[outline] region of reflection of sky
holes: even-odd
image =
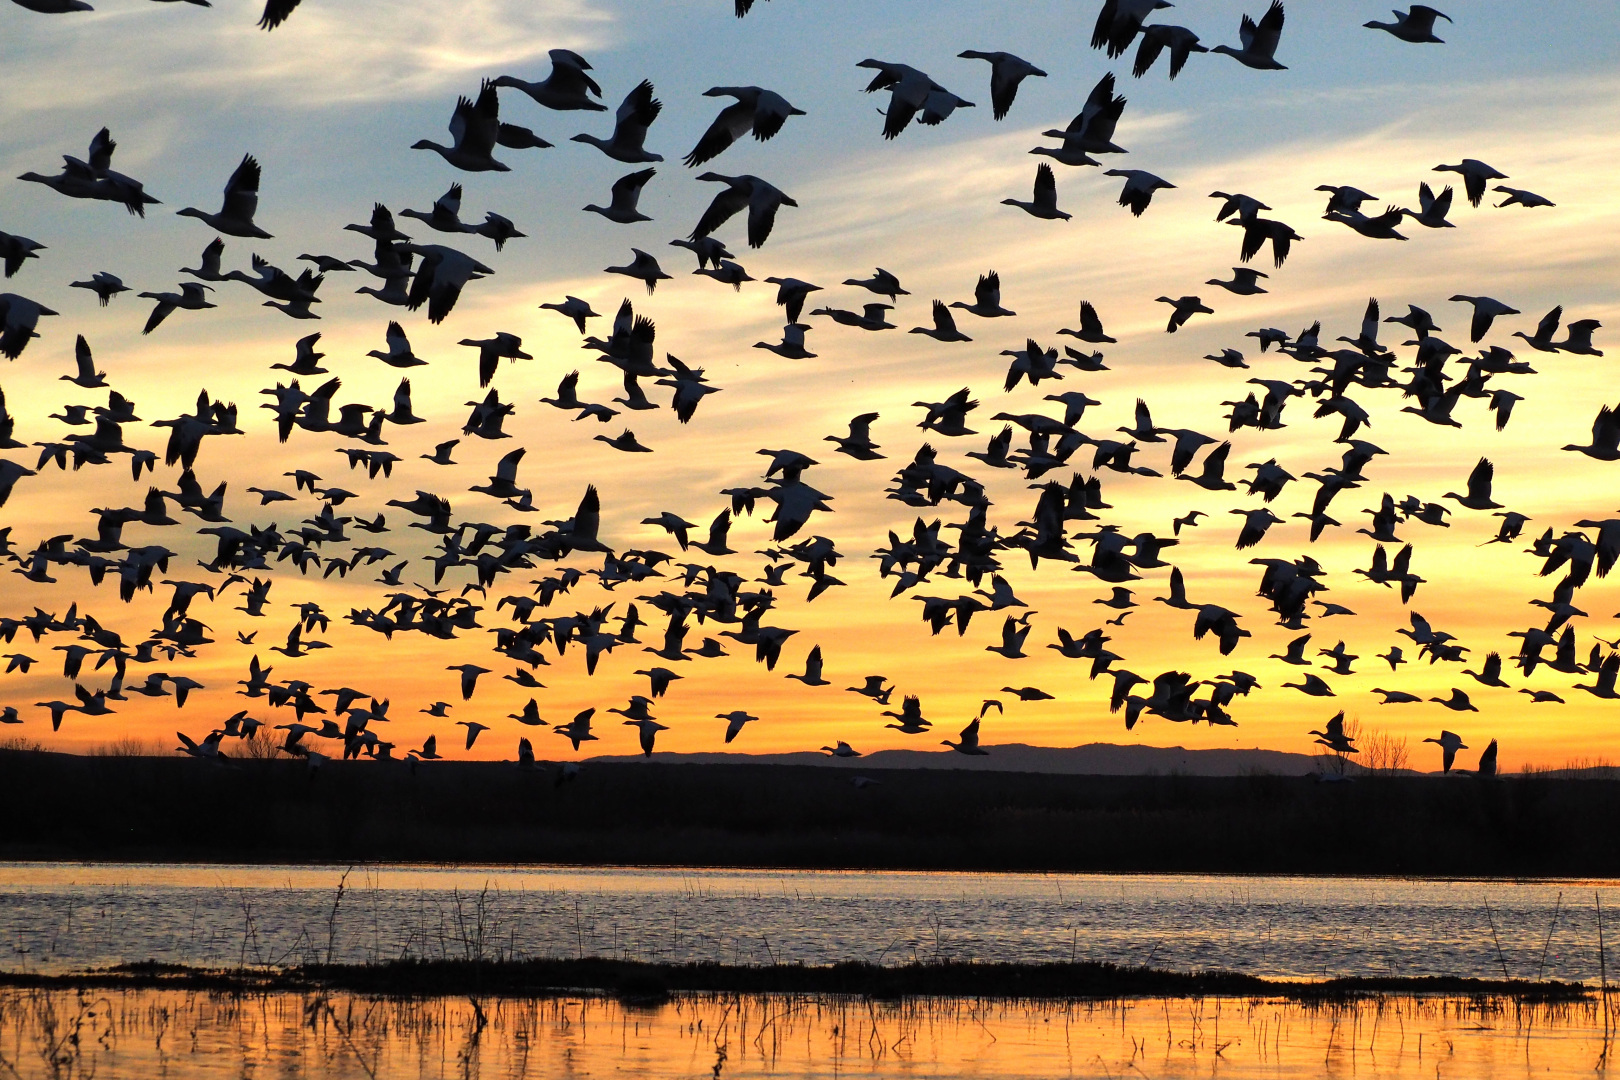
[[[1419,48],[1358,27],[1385,14],[1377,4],[1293,4],[1279,55],[1289,72],[1254,73],[1223,57],[1194,56],[1177,82],[1111,65],[1129,102],[1116,139],[1133,153],[1107,165],[1150,169],[1174,183],[1139,220],[1113,204],[1118,184],[1092,170],[1058,169],[1059,203],[1075,220],[1040,223],[998,203],[1028,194],[1039,130],[1067,123],[1109,63],[1087,47],[1093,4],[1020,4],[1016,26],[998,5],[771,1],[739,23],[724,0],[678,3],[309,1],[275,34],[254,31],[248,4],[158,5],[109,0],[91,15],[45,17],[7,6],[0,36],[0,176],[48,170],[106,123],[121,144],[113,163],[164,201],[143,220],[12,180],[0,190],[0,227],[49,246],[5,287],[61,310],[2,383],[24,442],[61,437],[49,411],[102,396],[60,384],[78,332],[146,421],[179,414],[202,388],[241,405],[248,436],[206,443],[197,471],[207,486],[228,479],[236,521],[292,523],[295,510],[250,507],[243,486],[292,487],[281,472],[306,467],[362,495],[343,509],[368,514],[419,487],[451,495],[459,516],[504,523],[518,516],[466,489],[515,445],[529,448],[519,476],[547,517],[568,517],[588,481],[602,488],[604,536],[618,547],[675,546],[639,520],[667,509],[706,523],[723,504],[718,489],[758,481],[761,446],[799,448],[824,462],[806,476],[836,507],[804,530],[838,540],[843,587],[807,606],[797,577],[767,622],[800,629],[774,674],[741,657],[691,663],[659,709],[661,749],[714,749],[722,713],[741,706],[762,717],[737,748],[785,751],[845,738],[864,749],[900,744],[844,686],[883,670],[948,733],[1002,685],[1037,685],[1058,696],[987,720],[984,740],[1068,744],[1121,737],[1098,684],[1044,648],[1060,624],[1077,634],[1101,623],[1098,581],[1007,555],[1007,579],[1038,614],[1027,661],[990,656],[1001,616],[979,615],[966,637],[928,638],[912,599],[890,600],[865,555],[916,516],[878,493],[922,440],[911,403],[974,386],[976,438],[933,441],[966,472],[997,411],[1037,412],[1046,389],[1001,395],[1002,349],[1055,343],[1083,298],[1096,302],[1112,334],[1108,372],[1064,379],[1104,402],[1079,426],[1097,437],[1127,423],[1139,395],[1161,425],[1220,432],[1220,401],[1243,396],[1242,377],[1300,378],[1303,365],[1255,353],[1246,330],[1325,323],[1324,337],[1355,333],[1366,297],[1427,308],[1460,344],[1468,312],[1451,293],[1492,294],[1525,313],[1499,321],[1488,342],[1506,345],[1551,307],[1614,324],[1616,123],[1613,16],[1595,4],[1475,5],[1439,31],[1449,44]],[[1453,665],[1373,671],[1406,615],[1395,597],[1351,575],[1372,546],[1352,533],[1384,490],[1431,499],[1460,487],[1481,453],[1498,461],[1497,500],[1534,518],[1529,534],[1612,513],[1612,467],[1566,453],[1611,391],[1599,359],[1531,354],[1539,377],[1498,379],[1526,397],[1501,434],[1476,400],[1460,404],[1461,432],[1420,423],[1392,391],[1355,394],[1375,417],[1369,437],[1390,451],[1331,510],[1346,525],[1310,548],[1300,521],[1276,527],[1253,555],[1322,560],[1333,599],[1359,614],[1316,623],[1312,650],[1339,640],[1366,658],[1329,703],[1275,689],[1297,672],[1267,658],[1295,635],[1270,625],[1227,509],[1253,501],[1168,481],[1103,477],[1112,521],[1134,534],[1197,507],[1213,514],[1171,551],[1195,599],[1233,607],[1253,634],[1228,661],[1189,637],[1190,615],[1147,604],[1111,643],[1136,672],[1253,670],[1268,689],[1239,704],[1237,730],[1173,729],[1152,717],[1129,737],[1166,745],[1308,747],[1305,731],[1338,707],[1415,740],[1450,725],[1475,747],[1500,737],[1507,766],[1620,751],[1606,707],[1548,672],[1528,683],[1566,693],[1567,709],[1475,685]],[[318,329],[343,401],[384,401],[400,376],[364,357],[399,311],[353,295],[364,275],[329,274],[319,323],[289,323],[240,286],[220,285],[216,311],[181,312],[143,338],[146,303],[126,294],[104,311],[67,282],[106,268],[138,290],[169,290],[214,234],[172,210],[217,207],[219,187],[246,150],[264,163],[260,221],[274,241],[226,240],[227,269],[258,253],[291,270],[305,251],[369,258],[369,242],[341,230],[377,201],[424,210],[453,180],[465,183],[464,218],[500,211],[530,235],[496,256],[479,236],[454,240],[499,271],[471,287],[443,327],[403,317],[423,367],[410,371],[423,426],[388,433],[401,462],[389,484],[344,469],[333,437],[300,433],[278,448],[257,392],[297,338]],[[724,102],[699,96],[709,85],[767,84],[803,110],[772,143],[740,142],[708,168],[762,175],[796,198],[762,251],[741,250],[741,218],[720,230],[755,278],[789,274],[830,286],[814,299],[850,308],[871,297],[835,283],[884,265],[912,291],[892,317],[902,330],[927,322],[929,299],[968,299],[978,273],[1000,270],[1009,320],[960,319],[973,344],[945,346],[900,331],[876,336],[810,317],[812,361],[782,361],[750,345],[780,332],[773,288],[688,278],[689,255],[671,248],[714,194],[678,162]],[[558,144],[547,151],[501,151],[512,172],[468,176],[408,146],[418,138],[441,140],[454,99],[496,73],[543,78],[548,47],[585,52],[612,108],[644,76],[666,104],[647,144],[666,158],[641,203],[655,221],[624,227],[578,211],[629,170],[568,136],[609,131],[612,113],[549,113],[508,91],[504,115]],[[414,714],[428,700],[456,697],[444,664],[477,661],[496,670],[455,717],[495,724],[477,751],[510,756],[516,726],[499,718],[526,701],[476,633],[442,644],[333,627],[331,652],[277,664],[276,676],[373,690],[396,701],[391,738],[413,746],[432,730],[459,752],[460,730]],[[618,396],[617,374],[579,351],[572,326],[535,305],[571,292],[609,314],[626,294],[659,323],[659,344],[723,387],[684,428],[665,410],[595,425],[533,403],[576,367],[586,401]],[[1517,646],[1505,632],[1539,622],[1537,562],[1502,545],[1481,549],[1497,519],[1460,510],[1451,529],[1406,525],[1422,585],[1412,606],[1481,654]],[[204,727],[243,704],[227,692],[252,654],[285,634],[292,602],[316,598],[333,614],[381,603],[366,579],[301,580],[282,567],[255,648],[234,645],[236,597],[194,609],[222,641],[182,669],[210,687],[178,717],[171,703],[131,700],[113,718],[70,717],[55,746]],[[1536,212],[1455,206],[1452,231],[1408,226],[1409,243],[1369,241],[1321,220],[1320,183],[1349,183],[1407,205],[1435,163],[1480,157],[1560,205]],[[94,526],[84,508],[135,503],[145,489],[115,467],[23,481],[2,515],[20,546]],[[1263,297],[1237,298],[1202,283],[1235,263],[1237,230],[1213,224],[1212,189],[1253,193],[1307,237]],[[415,457],[457,432],[476,389],[473,354],[457,340],[518,332],[536,361],[503,366],[495,386],[520,408],[502,444],[462,442],[450,472]],[[911,62],[979,106],[885,144],[859,59]],[[587,682],[575,650],[539,672],[547,720],[644,692],[645,654],[620,650]],[[1235,435],[1229,478],[1273,455],[1296,475],[1337,462],[1337,418],[1314,421],[1296,399],[1281,431]],[[54,589],[8,578],[3,611],[90,609],[136,641],[162,611],[147,598],[127,608],[67,567]],[[43,663],[0,682],[0,700],[26,707],[24,735],[46,737],[31,702],[72,694],[47,651],[56,639],[15,645]],[[987,64],[954,58],[968,47],[1015,51],[1051,74],[1026,81],[1006,122],[990,118]],[[820,441],[869,408],[888,461],[851,463]],[[1430,696],[1472,686],[1482,714],[1457,717],[1434,706],[1372,707],[1375,684]],[[1241,5],[1222,1],[1164,11],[1214,43],[1233,41]],[[674,277],[653,295],[600,269],[627,261],[631,245],[653,252]],[[985,476],[1004,534],[1033,506],[1020,475]],[[1199,293],[1217,312],[1166,338],[1159,294]],[[1605,582],[1580,593],[1582,654],[1620,604]],[[755,578],[768,527],[742,521],[724,566]],[[125,536],[186,551],[168,576],[202,580],[182,531],[129,527]],[[834,686],[813,692],[780,678],[819,642]],[[626,421],[655,453],[629,457],[591,440]],[[607,597],[586,582],[553,615],[651,591],[626,587]],[[366,540],[417,557],[423,543],[390,511],[391,534]],[[1243,348],[1255,370],[1231,373],[1198,358],[1226,346]],[[1310,506],[1308,481],[1278,500],[1283,517]],[[602,725],[602,751],[629,750],[633,733]],[[130,425],[130,442],[155,447],[163,432]],[[1165,590],[1160,570],[1138,585],[1143,600]],[[1162,470],[1165,449],[1149,445],[1137,459]],[[528,588],[520,574],[489,598]],[[946,580],[917,593],[956,595]]]
[[[847,960],[893,965],[924,959],[1033,964],[1078,959],[1175,971],[1233,971],[1271,979],[1401,976],[1495,978],[1505,964],[1513,976],[1589,983],[1601,977],[1595,906],[1617,883],[1600,881],[1590,898],[1570,883],[1252,876],[701,870],[634,868],[373,866],[369,867],[5,863],[0,927],[18,965],[34,971],[86,971],[146,960],[204,967],[242,961],[245,920],[257,929],[244,955],[248,963],[284,965],[307,955],[311,939],[329,935],[337,962],[363,963],[399,956],[439,960],[447,947],[435,932],[461,912],[516,957],[606,956],[662,963],[718,962],[831,964]]]
[[[3,1033],[19,1047],[48,1046],[60,1030],[52,1021],[81,1007],[76,1061],[111,1075],[145,1075],[172,1068],[175,1024],[186,1025],[189,1063],[205,1062],[224,1076],[295,1070],[332,1072],[354,1062],[379,1075],[627,1075],[683,1078],[718,1069],[726,1076],[882,1079],[898,1076],[1030,1077],[1147,1075],[1179,1079],[1208,1075],[1216,1058],[1220,1074],[1235,1080],[1357,1071],[1398,1078],[1431,1076],[1438,1061],[1458,1076],[1495,1076],[1514,1069],[1557,1080],[1588,1076],[1610,1042],[1594,1005],[1522,1005],[1485,1016],[1472,1002],[1413,997],[1347,1001],[1328,1009],[1312,1002],[1208,997],[1097,1002],[987,1001],[956,998],[858,999],[850,996],[684,995],[658,1006],[588,995],[530,1000],[374,999],[337,993],[318,999],[345,1022],[310,1024],[306,995],[264,992],[250,1008],[222,1008],[215,998],[174,990],[123,991],[81,1005],[67,990],[37,993],[38,1009],[9,1011]]]

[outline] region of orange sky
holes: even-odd
[[[1359,528],[1383,491],[1431,500],[1461,487],[1481,454],[1497,462],[1496,500],[1533,518],[1525,537],[1617,513],[1616,468],[1556,449],[1585,439],[1598,405],[1620,398],[1604,358],[1533,354],[1510,336],[1562,302],[1566,316],[1614,323],[1620,111],[1611,74],[1593,62],[1557,79],[1526,69],[1466,82],[1461,75],[1522,28],[1504,13],[1472,13],[1448,45],[1425,52],[1300,9],[1289,26],[1307,63],[1272,78],[1199,56],[1177,83],[1123,78],[1125,167],[1153,169],[1174,182],[1139,220],[1114,204],[1118,183],[1091,170],[1060,170],[1059,199],[1074,221],[1038,222],[998,201],[1027,195],[1040,129],[1064,123],[1108,64],[1071,26],[1069,39],[1008,42],[1053,75],[1029,82],[1006,122],[993,123],[987,103],[886,145],[836,30],[853,12],[828,11],[816,78],[794,57],[776,87],[809,111],[769,144],[740,143],[714,166],[766,175],[796,198],[762,251],[747,251],[736,222],[720,231],[754,277],[789,274],[828,286],[814,298],[847,308],[875,298],[835,283],[886,266],[911,290],[891,317],[901,329],[874,335],[807,316],[815,360],[785,361],[749,346],[781,330],[772,287],[691,278],[688,254],[668,247],[713,193],[676,160],[716,107],[703,85],[771,79],[745,51],[701,72],[613,6],[552,4],[529,29],[595,52],[610,108],[643,72],[658,78],[667,113],[648,141],[668,157],[643,206],[658,220],[625,228],[576,212],[626,168],[566,140],[572,130],[606,130],[601,114],[546,114],[515,97],[502,104],[560,148],[509,154],[514,174],[471,178],[405,149],[411,137],[439,137],[452,100],[505,61],[432,56],[380,101],[338,78],[331,100],[311,100],[244,67],[245,97],[217,91],[188,114],[179,88],[154,80],[149,117],[88,68],[83,39],[160,26],[121,15],[68,28],[26,23],[3,95],[25,121],[0,147],[7,175],[45,166],[108,122],[165,202],[143,221],[17,182],[0,185],[0,226],[51,246],[6,286],[63,312],[0,378],[22,442],[56,439],[69,429],[45,417],[66,402],[103,404],[106,394],[65,385],[78,332],[147,423],[184,412],[200,387],[241,406],[246,436],[207,440],[197,470],[206,488],[226,479],[234,522],[293,524],[320,509],[312,498],[259,510],[243,487],[293,488],[281,474],[302,467],[361,494],[340,512],[368,516],[419,488],[449,496],[460,520],[531,523],[570,515],[588,483],[602,491],[604,539],[615,548],[679,549],[643,519],[667,509],[704,524],[725,504],[719,489],[761,482],[760,448],[797,448],[820,461],[805,478],[835,499],[801,534],[835,538],[843,587],[805,604],[806,581],[791,574],[767,623],[798,629],[774,674],[744,654],[674,665],[685,676],[657,706],[660,750],[717,750],[730,709],[760,716],[731,749],[773,753],[846,740],[865,751],[952,738],[988,695],[1008,704],[984,722],[984,741],[1068,745],[1098,741],[1312,750],[1309,731],[1337,710],[1417,742],[1448,726],[1476,748],[1499,738],[1505,767],[1620,755],[1613,704],[1569,688],[1581,679],[1543,671],[1494,691],[1459,673],[1544,618],[1528,601],[1552,593],[1524,544],[1483,546],[1499,519],[1458,509],[1448,529],[1403,525],[1425,583],[1410,604],[1350,573],[1372,554]],[[1265,688],[1233,707],[1238,728],[1211,729],[1148,718],[1128,735],[1106,708],[1109,684],[1046,648],[1059,626],[1078,634],[1102,624],[1102,582],[1006,551],[1004,575],[1036,615],[1026,660],[994,656],[1002,615],[977,615],[967,636],[930,636],[914,599],[892,599],[869,554],[918,515],[881,492],[923,440],[985,484],[1004,535],[1034,509],[1025,478],[965,458],[1000,428],[992,413],[1047,411],[1044,393],[1080,389],[1102,402],[1078,426],[1098,439],[1129,423],[1138,396],[1160,424],[1223,436],[1220,401],[1246,393],[1245,377],[1300,379],[1308,366],[1255,348],[1247,330],[1324,323],[1323,339],[1355,333],[1368,295],[1393,315],[1417,303],[1465,346],[1468,308],[1446,301],[1454,292],[1495,295],[1524,313],[1499,320],[1485,344],[1518,345],[1540,374],[1497,379],[1525,397],[1499,434],[1480,401],[1463,400],[1458,431],[1403,415],[1398,391],[1354,392],[1374,417],[1366,437],[1388,450],[1331,509],[1344,525],[1313,545],[1291,518],[1249,554],[1231,548],[1248,495],[1103,472],[1108,522],[1167,536],[1172,518],[1197,507],[1211,514],[1169,551],[1195,600],[1232,607],[1252,634],[1229,659],[1191,638],[1191,613],[1163,608],[1166,569],[1133,583],[1144,606],[1109,634],[1131,671],[1254,672]],[[536,671],[546,690],[520,690],[483,630],[446,643],[406,633],[390,641],[340,622],[350,607],[381,606],[374,568],[343,581],[301,577],[281,563],[266,619],[239,614],[239,587],[192,608],[218,639],[195,659],[152,666],[204,682],[187,707],[133,697],[109,717],[71,715],[56,736],[35,702],[73,695],[53,651],[68,635],[11,644],[40,661],[31,675],[0,675],[0,704],[18,705],[26,723],[2,733],[78,751],[121,737],[199,736],[239,707],[275,724],[293,718],[232,694],[252,655],[318,687],[352,686],[394,701],[385,733],[402,751],[436,732],[443,754],[462,757],[460,718],[492,725],[468,757],[512,757],[519,733],[554,757],[568,744],[505,719],[533,694],[548,722],[647,692],[635,670],[660,661],[628,645],[586,679],[578,649]],[[467,182],[466,218],[497,208],[531,234],[495,257],[480,237],[446,238],[499,269],[471,286],[443,326],[351,295],[363,274],[329,274],[319,323],[289,322],[240,285],[220,285],[217,311],[176,314],[149,338],[138,334],[148,303],[126,294],[104,310],[66,282],[109,267],[138,289],[164,288],[214,234],[170,211],[211,201],[243,146],[261,147],[267,178],[261,214],[275,241],[226,240],[228,267],[255,251],[290,269],[305,250],[368,257],[367,242],[338,228],[365,215],[373,198],[423,208],[454,179]],[[343,401],[384,402],[401,376],[365,356],[397,316],[429,366],[409,371],[423,425],[387,431],[399,463],[390,482],[347,470],[335,435],[300,432],[279,446],[260,394],[301,335],[318,330]],[[658,344],[721,386],[684,427],[666,410],[579,423],[535,401],[577,367],[582,399],[603,402],[621,392],[616,372],[580,349],[573,325],[536,305],[567,293],[609,315],[626,294],[658,323]],[[1436,162],[1484,158],[1559,204],[1540,211],[1453,208],[1454,230],[1405,226],[1409,242],[1370,241],[1321,218],[1320,183],[1351,183],[1408,205]],[[1279,688],[1299,671],[1268,658],[1296,634],[1272,625],[1247,558],[1311,555],[1327,567],[1328,598],[1357,614],[1312,621],[1311,653],[1340,641],[1363,658],[1324,701]],[[137,504],[146,489],[120,464],[24,479],[0,514],[19,550],[59,533],[94,535],[89,507]],[[1236,297],[1201,283],[1236,264],[1237,231],[1214,223],[1209,190],[1250,191],[1307,237],[1260,297]],[[1062,344],[1082,298],[1096,303],[1118,344],[1104,347],[1110,370],[1003,395],[1004,348]],[[457,340],[517,333],[535,360],[502,365],[494,386],[519,408],[500,443],[464,438],[449,470],[416,459],[458,432],[477,390],[475,355]],[[80,606],[136,642],[157,624],[169,590],[124,605],[69,566],[52,588],[4,575],[0,615]],[[1309,399],[1293,400],[1283,430],[1234,434],[1228,479],[1273,456],[1296,475],[1338,463],[1337,418],[1311,420]],[[204,89],[232,57],[281,57],[296,46],[335,48],[353,28],[338,13],[300,14],[272,38],[219,29],[220,58],[176,54]],[[1015,319],[958,318],[974,342],[944,346],[903,330],[927,322],[930,299],[969,300],[977,275],[993,268]],[[983,66],[949,58],[988,32],[967,23],[893,45],[965,96],[985,98]],[[1394,675],[1377,659],[1414,609],[1468,645],[1470,664],[1415,664]],[[921,702],[941,735],[913,740],[883,728],[878,707],[842,689],[880,671]],[[292,603],[315,600],[334,618],[327,652],[291,661],[265,651],[292,626]],[[966,384],[983,403],[962,440],[919,432],[913,400],[937,400]],[[525,517],[467,489],[518,445],[529,450],[518,475],[542,511]],[[705,9],[681,33],[773,34],[815,19],[784,1],[736,24]],[[1617,589],[1596,578],[1577,595],[1580,652],[1616,633]],[[182,551],[166,577],[214,581],[194,563],[212,548],[183,528],[127,527],[125,539]],[[634,246],[654,252],[674,278],[648,298],[633,281],[597,273]],[[737,523],[723,568],[757,579],[769,533],[761,514]],[[850,462],[822,439],[869,409],[885,461]],[[1459,716],[1432,704],[1379,707],[1373,685],[1436,697],[1464,687],[1482,711]],[[545,614],[626,604],[668,583],[604,592],[589,579]],[[1169,337],[1158,294],[1198,293],[1217,311]],[[26,75],[85,72],[80,97],[52,104],[24,84]],[[388,509],[389,534],[357,537],[419,561],[425,539]],[[784,678],[819,643],[832,686],[812,690]],[[636,734],[599,713],[597,753],[632,753]],[[485,628],[509,625],[494,603],[553,567],[501,581],[483,602]],[[446,664],[494,668],[464,705]],[[627,424],[654,454],[623,455],[590,437],[619,434]],[[1227,346],[1245,351],[1253,371],[1228,371],[1200,358]],[[1310,482],[1292,484],[1274,507],[1284,517],[1309,507]],[[1040,686],[1057,700],[1019,705],[1004,686]],[[1518,686],[1557,690],[1569,705],[1531,705]],[[163,429],[128,425],[130,443],[161,449]],[[642,600],[643,642],[657,644],[664,620]],[[464,34],[500,24],[503,8],[487,2]],[[1146,444],[1136,460],[1166,472],[1167,448]],[[435,698],[456,703],[448,720],[416,713]],[[959,582],[936,578],[915,593],[955,596]],[[1224,3],[1205,39],[1230,35]],[[379,71],[390,58],[360,54],[351,65]],[[947,504],[922,516],[962,520],[962,507]],[[546,63],[513,54],[531,79]]]

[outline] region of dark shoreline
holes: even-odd
[[[939,997],[977,999],[1105,1001],[1140,998],[1234,997],[1330,1004],[1380,997],[1440,997],[1532,1003],[1568,1003],[1592,1000],[1598,989],[1576,983],[1436,977],[1341,978],[1316,982],[1264,978],[1229,972],[1181,973],[1092,962],[1041,964],[926,963],[889,967],[867,964],[744,966],[713,964],[674,965],[589,958],[512,961],[409,961],[375,964],[305,966],[281,970],[210,970],[173,965],[137,964],[63,976],[0,971],[0,989],[178,990],[222,994],[346,992],[395,999],[451,997],[540,998],[588,994],[612,997],[630,1005],[656,1005],[682,994],[770,994],[853,997],[878,1000]]]
[[[593,762],[565,783],[554,765],[526,772],[506,763],[437,762],[422,766],[329,762],[314,772],[299,761],[240,761],[228,769],[184,758],[122,758],[0,751],[0,859],[342,864],[417,863],[973,871],[1353,875],[1483,878],[1620,877],[1620,781],[1529,776],[1503,778],[1380,776],[1329,784],[1305,776],[1105,776],[917,769],[861,770],[873,782],[857,789],[848,770],[789,765]]]

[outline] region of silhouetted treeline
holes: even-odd
[[[869,785],[856,788],[848,771],[799,766],[590,763],[564,783],[555,764],[527,772],[504,763],[328,763],[314,772],[298,761],[241,761],[224,768],[182,758],[79,757],[0,751],[0,857],[245,861],[469,861],[1056,871],[1171,871],[1465,875],[1620,875],[1620,782],[1520,776],[1484,781],[1471,777],[1362,777],[1353,782],[1323,783],[1309,777],[1113,777],[921,770],[865,770]]]

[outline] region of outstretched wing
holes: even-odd
[[[247,154],[230,178],[225,188],[223,215],[250,221],[256,212],[261,176],[261,167],[253,155]]]
[[[289,17],[299,4],[301,0],[266,0],[262,16],[258,23],[259,27],[267,31],[272,31],[278,27]]]
[[[747,134],[755,125],[755,111],[739,101],[722,110],[704,133],[693,150],[683,159],[687,166],[695,167],[711,160],[725,151],[739,138]],[[780,128],[782,120],[777,120],[776,127]]]

